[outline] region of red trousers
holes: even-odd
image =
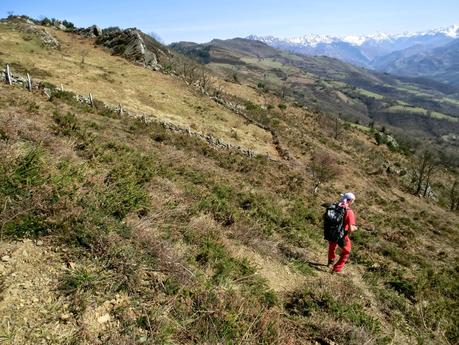
[[[333,267],[333,271],[338,272],[340,272],[343,268],[345,264],[349,257],[351,249],[351,242],[348,235],[347,235],[343,238],[344,242],[344,246],[340,246],[341,250],[340,257],[339,259]],[[337,246],[338,246],[338,243],[332,242],[329,241],[328,253],[328,257],[329,261],[334,261],[336,257],[335,251]]]

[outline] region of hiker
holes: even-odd
[[[340,272],[343,268],[350,254],[351,246],[351,241],[349,237],[349,234],[357,230],[354,211],[350,207],[353,203],[355,199],[355,194],[349,192],[342,194],[338,206],[345,208],[346,212],[344,218],[343,226],[345,231],[344,237],[337,242],[329,241],[328,252],[328,266],[333,265],[331,273],[336,273]],[[334,264],[336,256],[335,251],[337,246],[341,247],[341,251],[339,260]]]

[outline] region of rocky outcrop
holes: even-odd
[[[67,28],[61,21],[57,20],[56,19],[53,23],[53,26],[57,29],[64,31],[68,30],[67,29]]]
[[[60,47],[60,42],[45,28],[35,24],[30,18],[18,16],[19,17],[14,17],[6,20],[10,25],[14,26],[15,29],[19,31],[35,37],[46,47],[56,49]]]
[[[102,36],[103,32],[101,28],[95,25],[94,25],[87,28],[80,29],[76,32],[80,35],[90,38],[96,38]]]
[[[38,37],[44,46],[46,46],[50,48],[56,49],[60,47],[60,44],[58,40],[53,36],[44,28],[38,27],[35,25],[31,25],[30,27],[25,30],[25,32],[32,34]]]
[[[162,67],[159,62],[159,57],[170,55],[170,52],[152,38],[149,36],[134,28],[135,29],[117,30],[112,30],[105,32],[97,39],[96,43],[110,49],[115,55],[119,55],[133,62],[155,70],[160,70]]]

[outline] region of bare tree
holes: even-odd
[[[313,191],[316,195],[318,191],[321,184],[328,182],[332,180],[339,174],[340,170],[337,164],[335,159],[329,154],[325,152],[319,152],[315,151],[312,156],[311,161],[309,168],[314,182],[314,187]]]
[[[212,82],[210,74],[204,69],[201,69],[200,73],[199,84],[202,89],[204,92],[208,92],[211,88],[212,86]]]
[[[435,172],[438,167],[439,163],[436,158],[437,156],[434,152],[430,150],[424,149],[416,155],[415,161],[413,167],[413,177],[414,187],[413,191],[414,195],[427,196],[427,193],[430,186],[431,179]]]
[[[341,113],[339,113],[339,115],[335,117],[333,117],[333,131],[334,139],[337,140],[340,138],[344,131],[344,128],[343,123],[341,119]]]
[[[283,85],[282,86],[280,92],[280,97],[283,101],[286,98],[288,90],[285,82],[281,84]]]

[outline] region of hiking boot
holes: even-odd
[[[327,268],[328,267],[329,267],[333,265],[335,261],[336,260],[328,260]]]

